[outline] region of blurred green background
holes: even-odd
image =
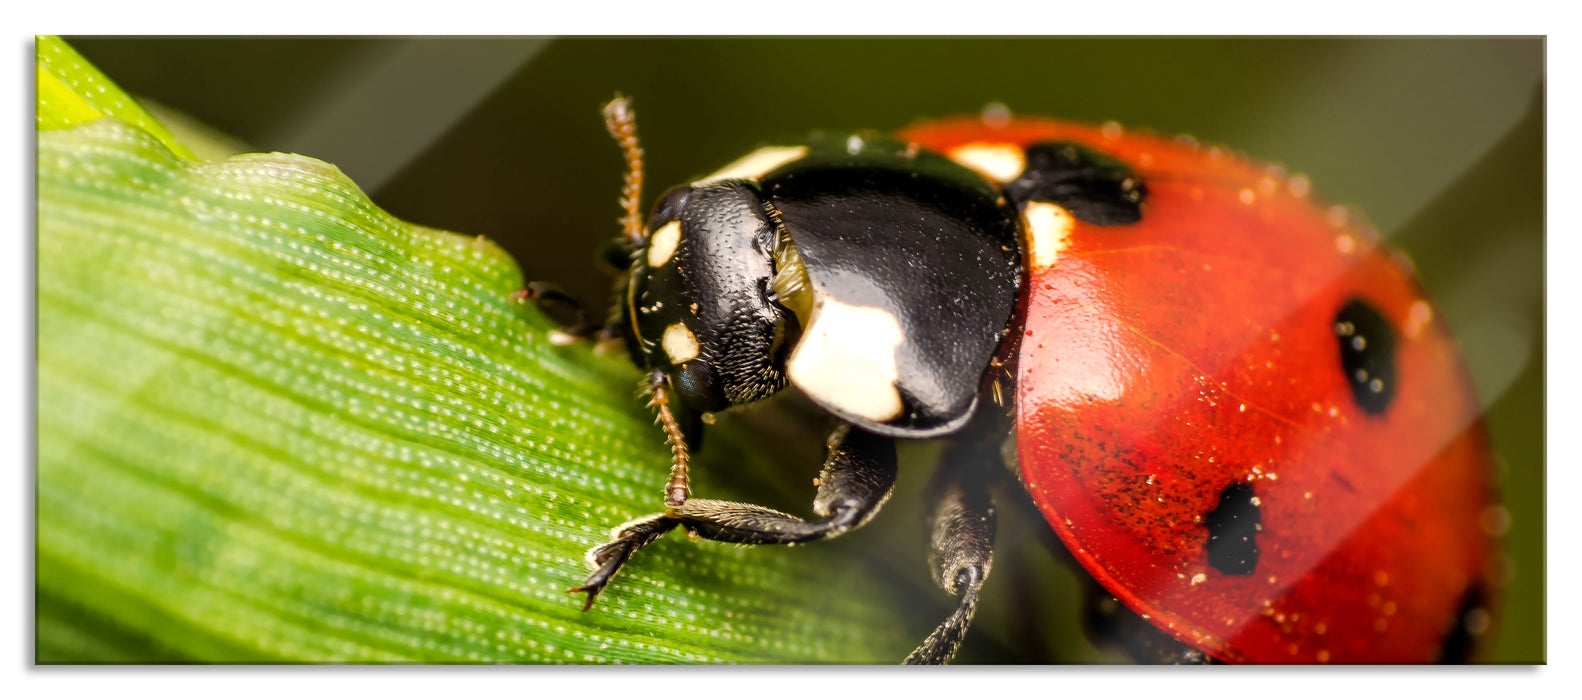
[[[647,159],[649,193],[715,168],[761,143],[818,128],[896,128],[921,118],[975,112],[995,101],[1014,111],[1189,134],[1308,174],[1323,197],[1365,210],[1385,237],[1408,252],[1466,352],[1501,459],[1501,488],[1513,519],[1507,539],[1509,585],[1489,661],[1529,663],[1544,661],[1544,106],[1545,46],[1542,39],[908,39],[239,39],[66,37],[71,44],[128,92],[171,108],[241,141],[235,148],[300,153],[336,164],[392,214],[415,223],[490,237],[516,255],[527,277],[556,281],[598,307],[609,285],[592,264],[596,247],[614,233],[622,161],[602,128],[598,108],[618,91],[634,98]],[[1017,528],[1038,526],[1015,508],[1006,508],[995,575],[1011,594],[988,600],[960,661],[1004,659],[1010,645],[1025,659],[1099,660],[1077,632],[1074,579]],[[923,479],[903,475],[899,494],[872,538],[894,542],[923,581],[914,499]],[[1033,619],[1048,635],[1010,629],[1016,619]]]

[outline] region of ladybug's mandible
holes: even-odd
[[[984,117],[926,124],[890,137],[866,133],[815,136],[805,143],[761,148],[719,171],[668,191],[640,219],[641,155],[628,102],[618,97],[604,113],[628,160],[620,260],[626,267],[604,337],[623,339],[674,452],[662,511],[615,527],[611,541],[588,552],[587,606],[636,551],[678,526],[698,537],[741,544],[791,544],[834,537],[870,521],[888,497],[897,472],[894,439],[950,436],[934,495],[931,568],[959,606],[905,661],[946,663],[960,646],[991,568],[995,521],[989,487],[1011,468],[1075,559],[1116,599],[1179,643],[1169,658],[1260,663],[1356,663],[1461,660],[1488,623],[1494,546],[1479,517],[1493,504],[1489,450],[1475,397],[1452,338],[1408,270],[1346,209],[1315,205],[1306,179],[1192,142],[1051,121]],[[691,497],[688,455],[708,414],[768,397],[790,384],[836,418],[810,521],[756,505]]]

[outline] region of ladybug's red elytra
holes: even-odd
[[[905,661],[945,664],[961,645],[990,572],[996,521],[989,486],[1013,471],[1073,557],[1108,593],[1190,651],[1169,658],[1259,663],[1417,663],[1464,660],[1491,617],[1495,544],[1480,521],[1494,502],[1490,451],[1476,398],[1452,338],[1407,268],[1348,210],[1316,204],[1307,180],[1194,142],[1045,120],[984,117],[920,124],[891,137],[869,133],[818,134],[803,143],[770,146],[660,196],[647,220],[640,219],[641,157],[629,104],[619,98],[605,110],[607,124],[628,155],[625,229],[616,258],[625,268],[603,336],[621,339],[639,368],[674,455],[662,511],[615,527],[611,541],[588,552],[587,606],[635,552],[678,526],[701,538],[744,544],[790,544],[834,537],[870,521],[888,497],[897,474],[894,439],[949,437],[933,488],[930,566],[937,583],[958,599],[957,609]],[[688,460],[708,414],[768,397],[791,384],[834,418],[811,521],[756,505],[691,497]]]

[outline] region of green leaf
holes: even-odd
[[[126,94],[107,77],[58,37],[42,36],[36,38],[36,128],[40,130],[59,129],[106,117],[121,119],[152,134],[176,154],[188,158],[194,157],[193,153],[175,138],[168,129],[145,110],[137,101]]]
[[[114,117],[85,121],[84,104],[52,96],[46,109],[42,79],[39,125],[77,124],[38,132],[38,427],[36,650],[40,662],[206,661],[499,662],[896,662],[911,648],[920,626],[891,604],[877,564],[846,547],[736,548],[671,536],[643,551],[587,614],[566,591],[586,574],[581,555],[619,523],[655,510],[669,462],[661,436],[634,395],[638,375],[623,359],[545,343],[550,321],[509,298],[524,283],[514,262],[492,242],[402,223],[378,208],[335,168],[309,158],[272,154],[196,163],[171,152],[169,141]],[[753,473],[768,466],[728,432],[713,436],[700,471]],[[729,484],[708,491],[730,497]]]

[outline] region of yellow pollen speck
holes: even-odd
[[[1196,585],[1205,582],[1207,578],[1206,574],[1202,573],[1197,573],[1192,577],[1190,581],[1191,585]]]
[[[1238,194],[1238,198],[1241,203],[1245,205],[1252,205],[1256,200],[1256,195],[1252,189],[1248,188],[1242,188]]]
[[[1009,124],[1012,117],[1012,112],[1008,106],[1000,102],[990,102],[981,110],[980,119],[985,125],[994,128],[1002,128]]]
[[[1488,629],[1491,621],[1491,617],[1487,611],[1481,608],[1476,608],[1467,613],[1464,624],[1466,630],[1475,636],[1479,636],[1485,633]]]
[[[1104,139],[1113,140],[1119,138],[1123,135],[1124,131],[1122,125],[1115,121],[1105,121],[1100,128],[1100,132]]]
[[[1414,339],[1420,336],[1425,327],[1430,323],[1433,317],[1432,307],[1426,302],[1422,300],[1417,300],[1410,306],[1404,326],[1404,331],[1407,337]]]
[[[1355,251],[1356,245],[1355,240],[1352,236],[1345,234],[1341,234],[1335,238],[1335,245],[1337,250],[1344,254],[1350,254]]]
[[[1344,206],[1338,205],[1330,206],[1326,211],[1326,217],[1329,224],[1333,227],[1344,227],[1349,222],[1350,216],[1348,211]]]
[[[1305,198],[1311,193],[1311,181],[1306,175],[1298,173],[1292,176],[1287,183],[1289,193],[1298,198]]]
[[[1480,515],[1480,523],[1486,533],[1492,536],[1503,536],[1509,530],[1511,522],[1510,511],[1503,506],[1496,504],[1486,508]]]

